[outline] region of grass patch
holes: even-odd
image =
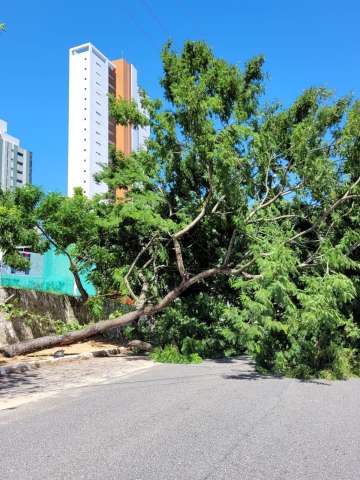
[[[199,354],[195,353],[185,355],[180,352],[176,346],[172,345],[168,345],[162,348],[158,347],[153,350],[150,355],[151,359],[156,362],[163,363],[186,364],[197,364],[202,362],[202,359]]]

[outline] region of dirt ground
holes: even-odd
[[[53,355],[57,350],[64,350],[64,356],[75,355],[83,353],[90,353],[95,351],[112,349],[116,348],[120,348],[122,354],[127,354],[128,350],[120,342],[109,340],[102,338],[96,338],[66,346],[57,347],[41,350],[30,354],[17,356],[10,358],[8,358],[0,354],[0,367],[18,363],[24,363],[34,361],[42,361],[54,358]]]

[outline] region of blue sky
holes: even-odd
[[[161,75],[159,52],[166,39],[171,37],[178,49],[187,38],[207,41],[217,54],[230,62],[243,63],[252,56],[261,53],[266,57],[265,69],[270,75],[266,96],[270,100],[281,100],[286,105],[306,88],[313,85],[323,85],[333,89],[338,96],[350,92],[360,98],[360,2],[356,0],[225,0],[221,1],[203,0],[0,0],[0,22],[7,22],[7,32],[0,35],[1,68],[0,73],[0,117],[9,122],[9,133],[20,138],[24,147],[33,151],[33,182],[49,190],[66,192],[67,172],[68,51],[70,47],[90,41],[112,60],[123,56],[137,67],[140,83],[151,96],[160,96],[159,79]]]

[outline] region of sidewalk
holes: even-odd
[[[148,357],[131,355],[127,356],[121,355],[111,355],[106,357],[67,361],[46,364],[40,368],[19,372],[14,372],[0,377],[0,410],[13,409],[30,402],[57,395],[69,390],[75,394],[78,387],[109,382],[119,377],[130,375],[154,366],[154,364]]]

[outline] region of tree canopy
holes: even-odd
[[[2,235],[0,245],[9,264],[17,262],[15,245],[27,243],[36,251],[43,251],[50,242],[71,258],[73,272],[85,271],[97,289],[98,299],[112,295],[127,295],[133,299],[135,310],[112,321],[112,325],[124,325],[146,315],[150,319],[142,331],[145,336],[155,335],[159,342],[177,343],[180,349],[205,355],[237,353],[245,349],[255,356],[260,366],[286,374],[311,375],[319,371],[340,376],[356,370],[359,360],[359,288],[360,102],[350,96],[335,98],[329,90],[318,86],[307,89],[289,106],[266,103],[263,98],[265,77],[262,56],[251,59],[242,69],[216,57],[205,43],[188,41],[178,53],[168,42],[162,51],[163,73],[161,84],[164,94],[163,101],[150,99],[143,91],[141,112],[133,103],[116,97],[110,100],[111,115],[120,125],[150,125],[151,135],[145,150],[126,155],[112,150],[111,160],[97,177],[109,187],[106,195],[88,199],[79,190],[70,199],[57,194],[45,195],[33,186],[2,194],[0,224]],[[116,202],[115,190],[120,188],[124,192],[123,199]],[[53,337],[55,344],[72,340]],[[98,332],[110,324],[98,322]]]

